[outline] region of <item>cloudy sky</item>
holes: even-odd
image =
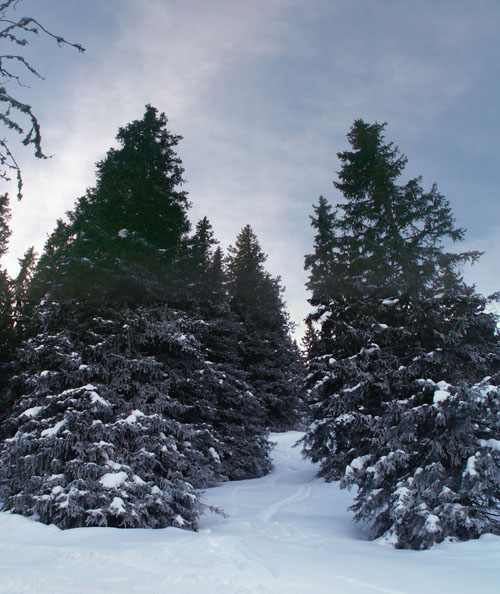
[[[500,2],[494,0],[88,0],[20,0],[16,14],[34,16],[47,28],[87,48],[83,55],[43,37],[33,40],[25,54],[46,80],[26,79],[31,88],[9,89],[33,105],[41,123],[46,154],[54,155],[47,161],[37,161],[25,150],[15,147],[25,178],[24,199],[14,206],[12,247],[3,262],[14,274],[18,257],[33,243],[39,250],[55,223],[94,182],[95,164],[113,144],[118,127],[141,117],[148,102],[167,114],[171,131],[184,137],[178,149],[184,165],[193,223],[207,214],[223,247],[227,247],[245,224],[251,224],[268,256],[268,271],[282,276],[291,315],[299,323],[308,311],[303,256],[313,248],[309,217],[320,193],[334,203],[341,198],[331,185],[340,166],[336,154],[346,148],[346,135],[355,118],[388,123],[386,134],[408,157],[407,176],[423,175],[424,188],[435,182],[451,203],[458,225],[469,229],[462,249],[480,249],[486,252],[481,262],[466,272],[466,278],[486,294],[500,289],[500,200],[498,195],[500,119]]]

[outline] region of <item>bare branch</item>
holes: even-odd
[[[6,126],[10,130],[25,136],[20,140],[24,146],[34,145],[34,157],[41,159],[47,158],[42,149],[42,139],[40,125],[37,117],[33,112],[31,106],[17,99],[6,90],[6,86],[14,80],[21,87],[27,86],[23,83],[21,75],[11,71],[8,64],[20,64],[31,75],[43,80],[43,76],[38,71],[24,56],[14,53],[0,55],[0,79],[3,85],[0,89],[0,103],[5,105],[5,112],[0,114],[0,123]],[[79,44],[70,42],[61,36],[53,33],[32,17],[22,17],[18,19],[9,18],[8,14],[9,10],[15,10],[21,0],[7,0],[0,4],[0,40],[11,43],[20,48],[29,45],[28,36],[43,34],[55,40],[59,46],[67,45],[74,48],[82,53],[86,50]],[[20,201],[22,194],[22,178],[19,166],[9,146],[8,141],[5,137],[0,143],[0,179],[10,181],[9,171],[16,171],[18,192],[17,196]],[[24,119],[29,122],[29,130],[25,134]]]

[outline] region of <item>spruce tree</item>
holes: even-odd
[[[318,206],[314,205],[313,209],[316,216],[311,216],[311,226],[315,229],[316,233],[314,240],[314,253],[305,256],[305,269],[310,271],[309,279],[306,285],[312,294],[312,298],[317,300],[323,298],[327,300],[333,289],[333,286],[338,270],[332,270],[332,266],[336,260],[334,224],[335,224],[336,213],[332,211],[332,207],[323,196],[319,197]]]
[[[444,239],[461,240],[465,230],[455,228],[449,203],[439,194],[435,185],[425,193],[419,177],[401,185],[397,184],[407,160],[392,143],[385,143],[383,132],[385,125],[370,125],[358,119],[348,135],[353,150],[339,153],[342,166],[336,185],[346,200],[338,206],[344,213],[333,222],[330,244],[335,246],[329,271],[332,277],[322,281],[331,291],[315,300],[316,310],[309,316],[309,324],[315,328],[309,352],[309,388],[311,424],[304,441],[306,455],[320,464],[320,473],[328,480],[340,480],[343,486],[357,485],[356,518],[372,523],[375,536],[384,536],[399,547],[425,548],[447,537],[466,539],[488,531],[498,532],[498,504],[500,492],[492,487],[491,476],[498,476],[498,458],[494,446],[498,433],[491,416],[498,407],[497,388],[499,382],[500,354],[495,316],[484,311],[488,301],[466,285],[460,275],[460,265],[477,260],[478,252],[450,253],[443,248]],[[475,454],[482,461],[474,475],[474,497],[470,497],[467,471]]]
[[[191,299],[199,305],[207,305],[212,302],[214,296],[213,292],[218,290],[213,282],[222,284],[223,280],[220,276],[218,280],[214,277],[213,262],[215,255],[213,247],[219,243],[214,236],[213,227],[206,216],[197,222],[195,232],[188,241],[188,256],[186,264],[187,269],[186,274],[186,282]],[[221,264],[219,252],[219,269]]]
[[[172,525],[193,530],[201,508],[198,489],[225,480],[260,476],[269,470],[268,446],[259,413],[261,407],[242,379],[227,374],[219,364],[206,360],[203,341],[208,325],[167,307],[145,307],[121,310],[101,307],[90,309],[88,304],[45,302],[36,309],[40,332],[24,343],[20,352],[22,371],[9,388],[16,393],[17,404],[3,426],[6,436],[1,452],[0,488],[4,509],[68,528],[79,526],[162,527]]]
[[[121,146],[109,150],[105,159],[97,163],[97,183],[78,201],[67,222],[59,221],[53,235],[49,238],[40,262],[35,285],[40,293],[48,289],[62,298],[85,298],[100,301],[108,299],[120,300],[129,304],[157,301],[168,296],[169,302],[182,301],[185,290],[181,277],[181,265],[189,224],[187,216],[188,201],[186,193],[180,189],[183,182],[183,168],[175,149],[181,137],[169,133],[166,116],[148,104],[143,119],[135,121],[120,129],[116,138]]]
[[[37,263],[37,254],[32,246],[26,250],[23,258],[18,259],[19,265],[19,271],[17,277],[13,280],[12,285],[13,299],[14,303],[13,314],[16,330],[17,339],[22,339],[29,335],[29,330],[31,323],[32,306],[29,297],[31,283],[34,277]]]
[[[264,263],[267,259],[251,227],[247,224],[236,238],[235,246],[230,246],[227,266],[229,279],[228,284],[231,308],[241,323],[243,332],[239,341],[239,349],[243,367],[255,394],[265,407],[268,426],[275,430],[285,430],[297,424],[301,398],[302,365],[298,349],[291,339],[289,318],[282,297],[283,289],[279,278],[273,278],[264,268]]]
[[[121,129],[118,136],[123,148],[110,150],[106,159],[98,164],[97,184],[77,204],[67,221],[59,221],[45,248],[27,292],[25,286],[31,275],[32,252],[26,254],[24,270],[15,287],[22,307],[29,305],[30,327],[19,353],[19,371],[8,385],[8,397],[16,405],[2,426],[4,441],[0,450],[0,492],[3,508],[67,528],[86,525],[129,527],[161,527],[171,525],[193,529],[201,509],[199,489],[220,481],[260,476],[270,470],[269,449],[261,403],[251,392],[244,373],[213,351],[212,330],[220,325],[218,319],[202,319],[192,301],[198,299],[184,275],[196,251],[219,301],[224,287],[215,289],[215,278],[222,283],[219,258],[210,252],[213,239],[208,221],[202,221],[190,245],[188,241],[187,196],[180,190],[182,166],[173,149],[179,140],[166,130],[166,118],[148,105],[144,118]],[[208,295],[209,291],[200,285],[196,289]],[[193,249],[204,243],[207,251]],[[172,306],[181,303],[187,312]]]

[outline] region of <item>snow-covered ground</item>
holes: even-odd
[[[129,530],[90,528],[63,531],[9,514],[0,514],[0,593],[5,594],[164,594],[466,594],[498,594],[500,586],[500,538],[488,535],[468,543],[445,543],[425,552],[394,550],[391,546],[367,541],[345,511],[353,496],[316,478],[314,466],[301,458],[299,448],[292,447],[301,434],[292,432],[273,436],[277,444],[274,453],[275,470],[268,477],[225,484],[207,491],[205,502],[224,508],[227,517],[209,514],[201,519],[199,534],[172,528],[161,530]]]

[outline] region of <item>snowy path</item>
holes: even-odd
[[[488,536],[474,542],[441,545],[427,552],[399,551],[363,539],[345,511],[351,500],[350,494],[315,478],[314,466],[301,459],[299,450],[291,447],[301,434],[289,433],[274,436],[278,444],[274,453],[275,471],[265,478],[225,484],[206,492],[205,502],[224,508],[227,517],[210,514],[201,519],[199,534],[171,528],[164,530],[77,529],[63,532],[14,515],[0,514],[0,594],[357,594],[497,594],[500,580],[500,538]]]

